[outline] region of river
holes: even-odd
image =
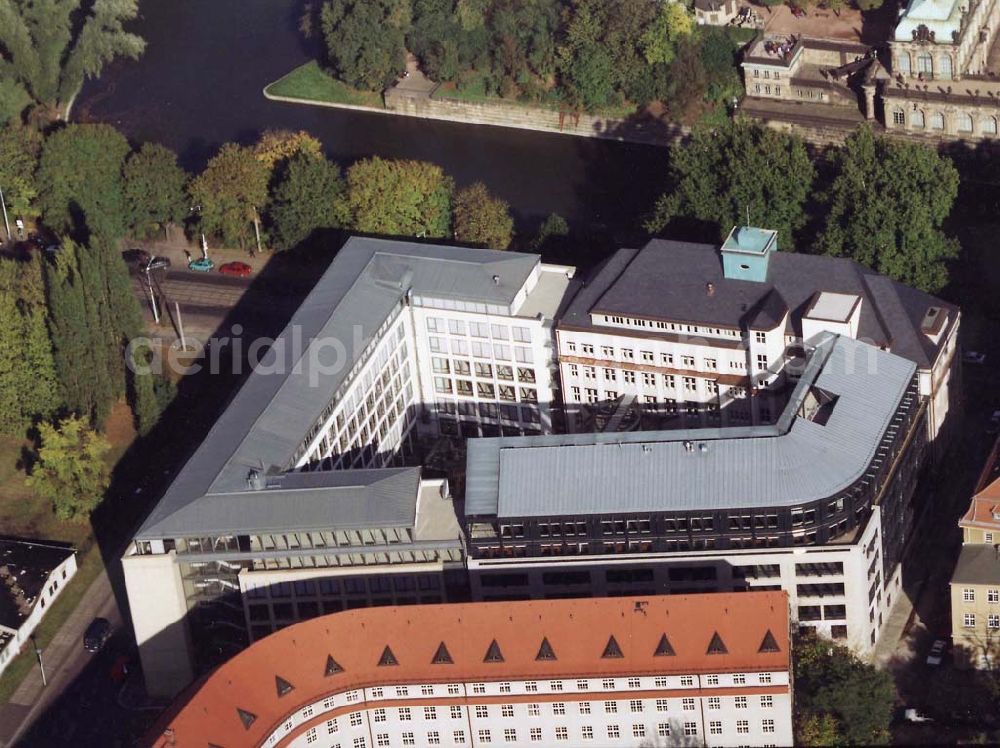
[[[668,153],[662,148],[503,128],[459,124],[271,102],[261,94],[262,87],[314,56],[314,50],[297,30],[303,0],[141,0],[139,19],[131,28],[147,40],[148,47],[139,61],[119,60],[108,66],[100,78],[85,85],[75,105],[74,120],[110,122],[135,141],[158,141],[176,150],[187,169],[198,169],[224,141],[251,142],[266,128],[304,129],[320,138],[332,158],[344,164],[369,155],[427,160],[440,164],[461,186],[479,180],[510,203],[519,227],[527,230],[552,211],[561,214],[577,227],[608,234],[619,242],[636,238],[641,220],[662,187]]]

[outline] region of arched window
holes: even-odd
[[[952,59],[950,55],[945,53],[940,56],[939,61],[940,68],[939,71],[939,77],[946,79],[951,79],[952,75]]]
[[[911,119],[911,123],[912,127],[917,128],[924,128],[924,113],[920,110],[915,110],[912,114]]]
[[[917,71],[926,75],[929,75],[933,73],[933,61],[932,56],[928,53],[923,53],[917,56]]]
[[[958,113],[956,120],[957,130],[962,133],[971,133],[973,130],[973,119],[968,113]]]
[[[905,126],[905,114],[903,110],[898,108],[893,111],[893,124],[899,126]]]
[[[938,111],[931,114],[929,119],[930,129],[935,130],[943,130],[945,126],[944,115]]]
[[[982,132],[986,135],[996,135],[998,131],[998,122],[996,117],[989,116],[985,118],[982,123]]]
[[[911,61],[910,54],[905,51],[898,52],[897,61],[898,73],[905,75],[909,75],[911,71]]]

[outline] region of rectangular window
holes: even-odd
[[[424,706],[424,720],[436,720],[436,707],[430,706]]]
[[[709,721],[709,731],[711,735],[721,735],[723,731],[721,721]]]
[[[555,728],[555,736],[557,741],[568,741],[568,728],[564,726],[560,726]]]
[[[992,588],[987,590],[987,601],[990,603],[996,603],[1000,602],[1000,589]]]
[[[453,742],[458,745],[464,745],[466,742],[464,730],[455,730],[453,733]]]
[[[775,721],[772,719],[763,719],[761,725],[762,723],[762,732],[767,733],[775,733]]]
[[[749,734],[749,720],[737,720],[736,724],[737,726],[737,734]]]
[[[431,731],[427,733],[427,741],[429,745],[440,745],[439,731]]]
[[[491,731],[488,729],[479,729],[478,732],[479,743],[491,743],[492,741]]]
[[[710,710],[721,710],[721,701],[719,697],[709,697],[707,700],[707,708]]]
[[[540,716],[540,705],[536,703],[528,704],[528,716],[532,717],[536,717]]]
[[[773,696],[769,695],[762,695],[760,698],[760,704],[761,708],[773,708]]]
[[[691,711],[695,710],[695,700],[692,698],[682,698],[682,709],[686,711]]]
[[[542,739],[542,728],[533,727],[535,728],[530,728],[529,733],[530,740],[533,742],[540,742]]]
[[[684,722],[684,732],[685,736],[698,736],[698,727],[696,722]]]
[[[581,726],[581,735],[582,739],[587,740],[593,740],[594,734],[592,726],[588,725]]]
[[[972,588],[963,588],[963,600],[966,602],[975,602],[975,590]]]
[[[658,723],[657,729],[657,733],[659,737],[669,737],[671,734],[670,723],[666,722]]]
[[[607,725],[607,734],[609,739],[616,739],[620,738],[620,730],[618,725]]]
[[[748,701],[746,696],[738,696],[734,698],[734,705],[736,709],[744,709],[748,708]]]
[[[582,715],[587,715],[591,714],[591,706],[590,702],[579,702],[579,713]]]
[[[682,676],[680,679],[680,685],[683,687],[689,687],[694,685],[693,676]]]
[[[641,724],[633,724],[632,729],[632,733],[634,738],[644,738],[646,733],[645,729],[645,725]]]
[[[641,700],[630,700],[630,711],[634,713],[643,711],[643,705]]]
[[[475,705],[475,716],[478,718],[488,718],[488,705]]]
[[[517,740],[516,728],[504,728],[504,741],[508,743],[515,743]]]
[[[613,701],[604,701],[605,713],[609,714],[618,712],[617,702]]]
[[[413,732],[402,732],[401,735],[402,744],[405,746],[410,746],[415,745],[415,737]]]
[[[992,630],[1000,629],[1000,615],[996,614],[988,614],[988,628]]]
[[[449,707],[450,717],[452,719],[461,719],[463,715],[462,714],[462,707],[458,705],[452,705]]]
[[[557,716],[561,716],[565,715],[565,703],[561,702],[556,702],[552,704],[553,714]]]

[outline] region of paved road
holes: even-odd
[[[0,708],[0,746],[29,745],[45,745],[41,743],[25,743],[18,741],[28,726],[55,703],[68,687],[77,681],[94,656],[84,650],[82,644],[85,629],[95,617],[106,617],[118,631],[122,626],[122,619],[106,573],[102,573],[92,584],[82,601],[43,652],[48,685],[43,687],[39,668],[33,669],[13,695],[9,703]]]

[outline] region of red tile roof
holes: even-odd
[[[1000,438],[993,447],[980,476],[975,493],[966,512],[959,521],[959,526],[972,526],[980,528],[1000,530],[1000,520],[994,519],[994,512],[1000,513],[1000,478],[995,477],[1000,467]]]
[[[780,671],[789,667],[788,607],[785,591],[689,595],[433,605],[358,609],[316,618],[284,629],[252,645],[186,692],[147,738],[146,744],[160,748],[217,745],[258,745],[291,713],[332,693],[378,684],[457,682],[615,676],[648,674]],[[255,716],[248,728],[241,712]],[[172,729],[172,742],[163,736],[166,729]]]

